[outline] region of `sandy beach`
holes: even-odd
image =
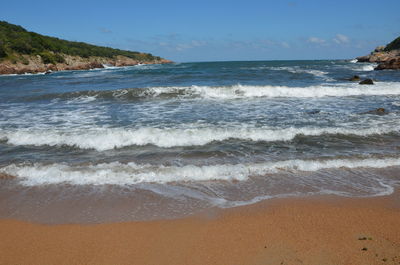
[[[0,265],[387,265],[400,265],[400,42],[399,19],[400,1],[334,1],[259,1],[250,4],[246,1],[102,1],[43,1],[6,1],[1,5],[0,34]]]
[[[42,265],[51,264],[188,264],[358,264],[400,264],[400,197],[397,191],[394,195],[374,198],[342,198],[326,196],[322,197],[278,199],[270,200],[253,205],[223,210],[215,209],[199,215],[181,219],[158,221],[92,224],[43,225],[14,220],[0,220],[0,264],[38,264]]]

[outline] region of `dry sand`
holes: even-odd
[[[309,265],[350,264],[400,264],[400,204],[399,193],[390,196],[377,198],[357,199],[326,197],[299,199],[282,199],[272,200],[254,205],[224,210],[214,210],[200,216],[175,220],[83,225],[41,225],[12,220],[0,220],[0,264],[15,265],[77,264],[81,265],[94,264],[98,265],[137,264],[197,264],[201,265],[214,264],[222,265],[227,264],[305,264]]]

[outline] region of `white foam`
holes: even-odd
[[[86,103],[94,101],[98,98],[97,97],[96,95],[94,96],[82,96],[84,95],[77,97],[69,100],[68,99],[67,104],[82,103]]]
[[[155,87],[123,89],[102,91],[83,91],[78,93],[74,92],[69,95],[71,98],[85,96],[88,94],[93,97],[101,98],[105,95],[117,98],[133,98],[137,99],[142,98],[156,98],[162,96],[169,96],[179,98],[196,98],[216,100],[244,99],[259,98],[312,98],[335,97],[364,96],[368,96],[375,95],[379,96],[400,95],[400,82],[377,82],[373,85],[367,86],[351,82],[319,85],[313,86],[301,87],[248,85],[216,86],[197,86]],[[90,76],[95,73],[87,72],[76,73],[81,77]],[[101,71],[96,74],[101,74]],[[66,96],[65,94],[60,96]]]
[[[330,85],[325,85],[302,87],[272,86],[262,86],[240,85],[215,87],[209,86],[172,87],[156,87],[148,88],[143,92],[143,96],[149,96],[156,97],[161,94],[178,93],[183,97],[191,96],[195,96],[207,99],[229,99],[252,98],[265,97],[272,98],[283,97],[306,98],[337,97],[359,96],[368,95],[400,95],[400,82],[376,82],[375,85],[369,86],[364,86],[352,83],[345,83],[329,86]]]
[[[103,185],[107,184],[120,185],[129,185],[141,183],[162,183],[196,181],[229,180],[236,180],[243,181],[253,176],[263,176],[267,174],[290,171],[316,171],[324,169],[355,168],[383,168],[396,166],[400,166],[400,158],[366,158],[364,159],[341,159],[319,160],[289,160],[272,162],[245,164],[228,164],[201,166],[188,165],[180,167],[174,166],[168,166],[140,165],[133,163],[124,164],[117,162],[93,165],[77,166],[72,166],[64,164],[57,164],[45,165],[41,164],[27,165],[18,165],[14,164],[1,168],[0,172],[20,178],[22,184],[29,186],[51,184],[68,183],[78,185]]]
[[[347,66],[347,68],[348,68],[355,71],[364,71],[368,72],[369,71],[373,71],[377,65],[378,64],[372,63],[355,63],[357,64],[352,64]],[[344,67],[346,67],[345,65]]]
[[[5,77],[14,76],[18,76],[22,74],[0,74],[0,77]]]
[[[354,59],[349,61],[352,63],[357,63],[359,61],[356,59]]]
[[[181,128],[158,128],[144,127],[136,129],[112,128],[106,128],[62,129],[56,130],[48,128],[37,130],[0,131],[0,138],[12,145],[29,145],[40,146],[44,145],[53,146],[74,146],[83,149],[93,149],[101,151],[128,146],[134,146],[153,145],[165,148],[177,146],[196,146],[205,145],[214,141],[222,141],[230,139],[236,139],[254,141],[288,141],[293,140],[297,135],[316,136],[324,134],[336,134],[366,136],[377,134],[384,134],[400,131],[400,125],[392,124],[377,124],[376,126],[367,128],[342,128],[338,127],[322,128],[314,128],[310,127],[296,128],[292,127],[286,128],[277,128],[263,127],[259,128],[249,127],[240,127],[224,128],[219,127]]]
[[[310,74],[323,79],[327,81],[333,81],[335,80],[327,76],[329,73],[325,71],[318,70],[312,69],[305,69],[298,66],[296,66],[290,67],[286,66],[284,67],[271,67],[268,69],[272,70],[276,70],[283,71],[281,70],[287,71],[291,73],[297,74],[301,74],[305,73],[306,74]]]
[[[15,76],[37,76],[44,75],[47,73],[45,72],[30,73],[26,72],[27,73],[19,74],[0,74],[0,78],[2,76],[6,77]]]
[[[374,65],[365,65],[362,67],[362,71],[373,71],[375,67]]]
[[[122,69],[128,66],[114,66],[110,64],[102,64],[104,69],[111,69],[109,70],[116,69]]]

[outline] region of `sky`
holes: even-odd
[[[367,54],[377,46],[386,44],[400,35],[400,0],[361,1],[343,0],[292,0],[286,1],[236,0],[200,0],[194,1],[162,0],[122,1],[118,0],[76,1],[40,1],[11,1],[1,0],[0,19],[22,26],[28,30],[47,35],[74,41],[81,41],[93,44],[149,53],[178,62],[211,61],[256,60],[344,59],[352,58]]]

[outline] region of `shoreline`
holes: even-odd
[[[108,69],[103,65],[108,65],[112,67],[121,67],[151,64],[166,64],[173,63],[172,61],[164,59],[147,61],[140,61],[122,56],[117,56],[116,58],[94,57],[88,58],[84,58],[77,56],[65,56],[66,61],[65,63],[45,64],[38,58],[30,56],[26,56],[28,64],[19,63],[13,63],[6,61],[0,63],[0,76],[5,75],[15,75],[38,74],[49,74],[53,72],[66,71],[86,70],[101,69]]]
[[[354,264],[400,264],[400,197],[398,189],[393,195],[379,197],[361,198],[348,198],[333,196],[317,196],[305,198],[292,198],[272,199],[251,205],[225,209],[211,209],[201,214],[179,219],[169,220],[114,223],[45,225],[7,219],[0,219],[0,251],[4,254],[0,255],[0,264],[172,264]]]
[[[114,65],[109,66],[105,66],[103,65],[99,67],[84,69],[69,69],[57,70],[53,71],[51,70],[40,72],[27,72],[23,73],[5,74],[1,74],[0,72],[0,77],[5,76],[3,77],[12,76],[35,76],[46,75],[55,73],[59,73],[75,71],[88,71],[107,70],[123,69],[129,67],[135,66],[150,65],[155,65],[168,64],[170,63],[165,63],[156,62],[152,63],[139,63],[130,65],[118,66],[112,66]]]

